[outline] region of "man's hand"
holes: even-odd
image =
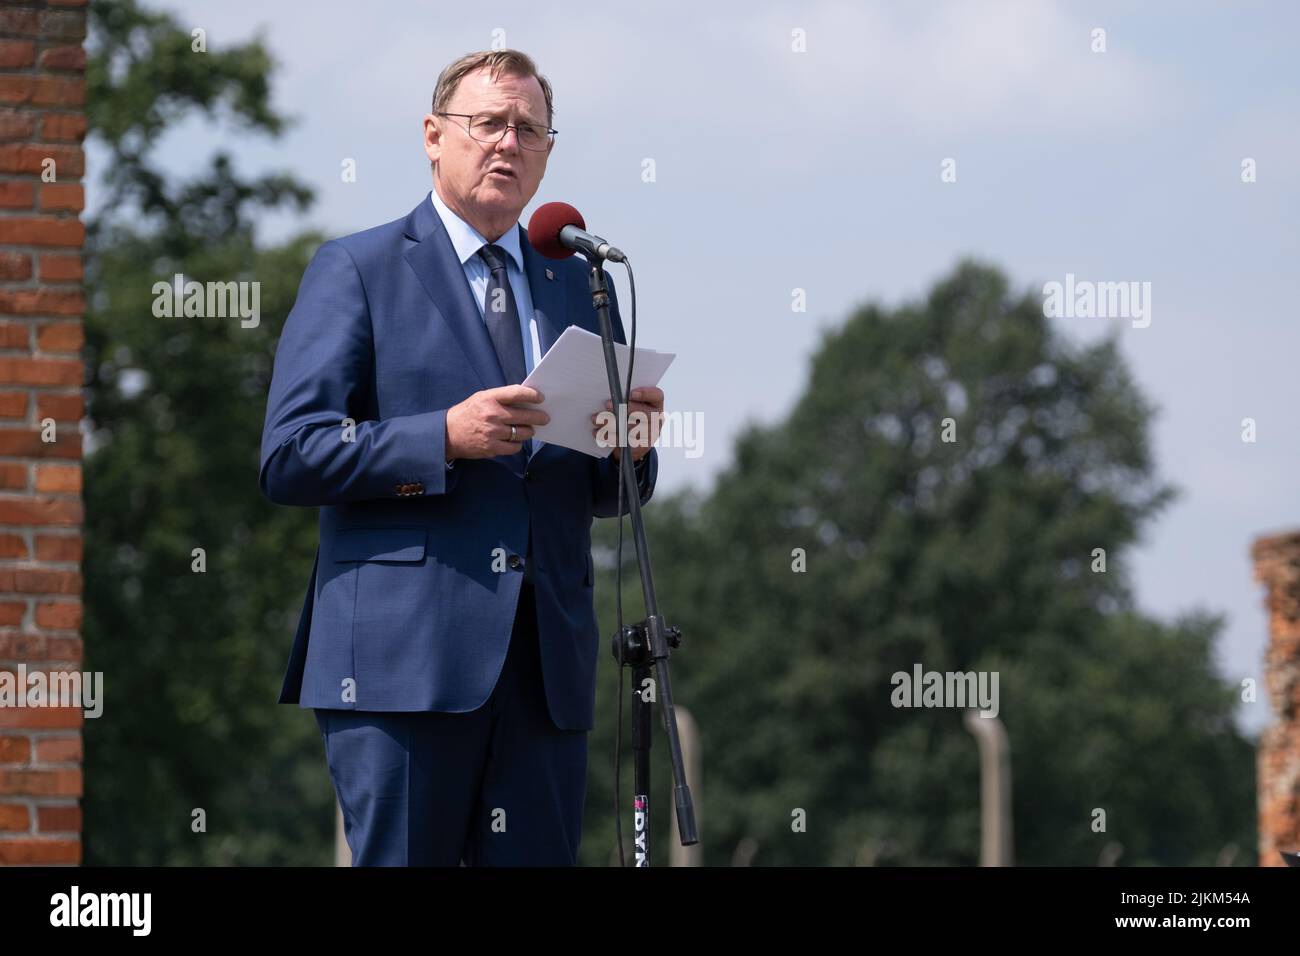
[[[523,441],[532,437],[535,426],[549,423],[549,415],[542,410],[526,407],[543,402],[543,395],[535,389],[521,385],[510,385],[476,392],[448,410],[446,417],[446,458],[477,459],[517,453],[521,450]],[[511,440],[511,425],[515,425],[514,440]]]
[[[627,412],[628,446],[632,449],[633,462],[639,461],[647,455],[658,438],[662,420],[665,393],[657,387],[634,388],[628,397]],[[608,399],[604,404],[606,411],[593,414],[594,434],[598,442],[606,446],[618,443],[617,421],[611,403]],[[621,457],[621,449],[615,446],[612,453],[617,462]]]

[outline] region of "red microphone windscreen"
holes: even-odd
[[[529,242],[539,254],[552,259],[564,259],[574,254],[574,250],[563,245],[560,240],[560,232],[565,226],[572,225],[585,230],[585,221],[576,208],[564,202],[550,202],[539,207],[531,216],[527,231]]]

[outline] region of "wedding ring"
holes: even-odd
[[[516,439],[516,426],[512,424],[510,427],[511,429],[510,437],[509,441],[514,442]]]

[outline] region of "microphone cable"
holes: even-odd
[[[614,756],[614,804],[617,841],[620,867],[626,867],[621,827],[621,800],[620,781],[623,716],[623,692],[622,665],[620,661],[616,671],[618,687],[615,749]],[[619,461],[618,489],[618,540],[616,554],[616,624],[620,642],[623,626],[621,570],[622,572],[624,483],[622,479],[623,462]],[[626,269],[630,290],[630,316],[629,356],[626,385],[623,390],[625,403],[630,402],[636,335],[636,298],[634,278],[630,260],[625,256],[622,263]],[[631,456],[630,446],[619,453]],[[634,469],[634,463],[628,463]]]

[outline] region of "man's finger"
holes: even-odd
[[[647,415],[651,413],[662,414],[662,407],[640,402],[633,401],[628,403],[628,411],[629,417],[634,413],[642,413]],[[605,410],[612,413],[612,409],[608,400],[605,404]]]
[[[662,405],[664,398],[664,393],[659,387],[647,386],[633,389],[628,397],[633,400],[638,400],[657,405]]]
[[[488,390],[488,392],[501,403],[510,405],[523,404],[540,404],[544,399],[543,393],[534,388],[519,384],[515,384]]]
[[[549,414],[539,409],[532,409],[519,406],[514,406],[506,409],[506,418],[507,424],[526,425],[533,426],[549,424]]]
[[[639,406],[661,410],[663,405],[662,396],[656,400],[653,396],[643,396],[639,395],[634,391],[627,403],[630,407]],[[612,401],[607,399],[603,402],[606,409],[612,409]]]

